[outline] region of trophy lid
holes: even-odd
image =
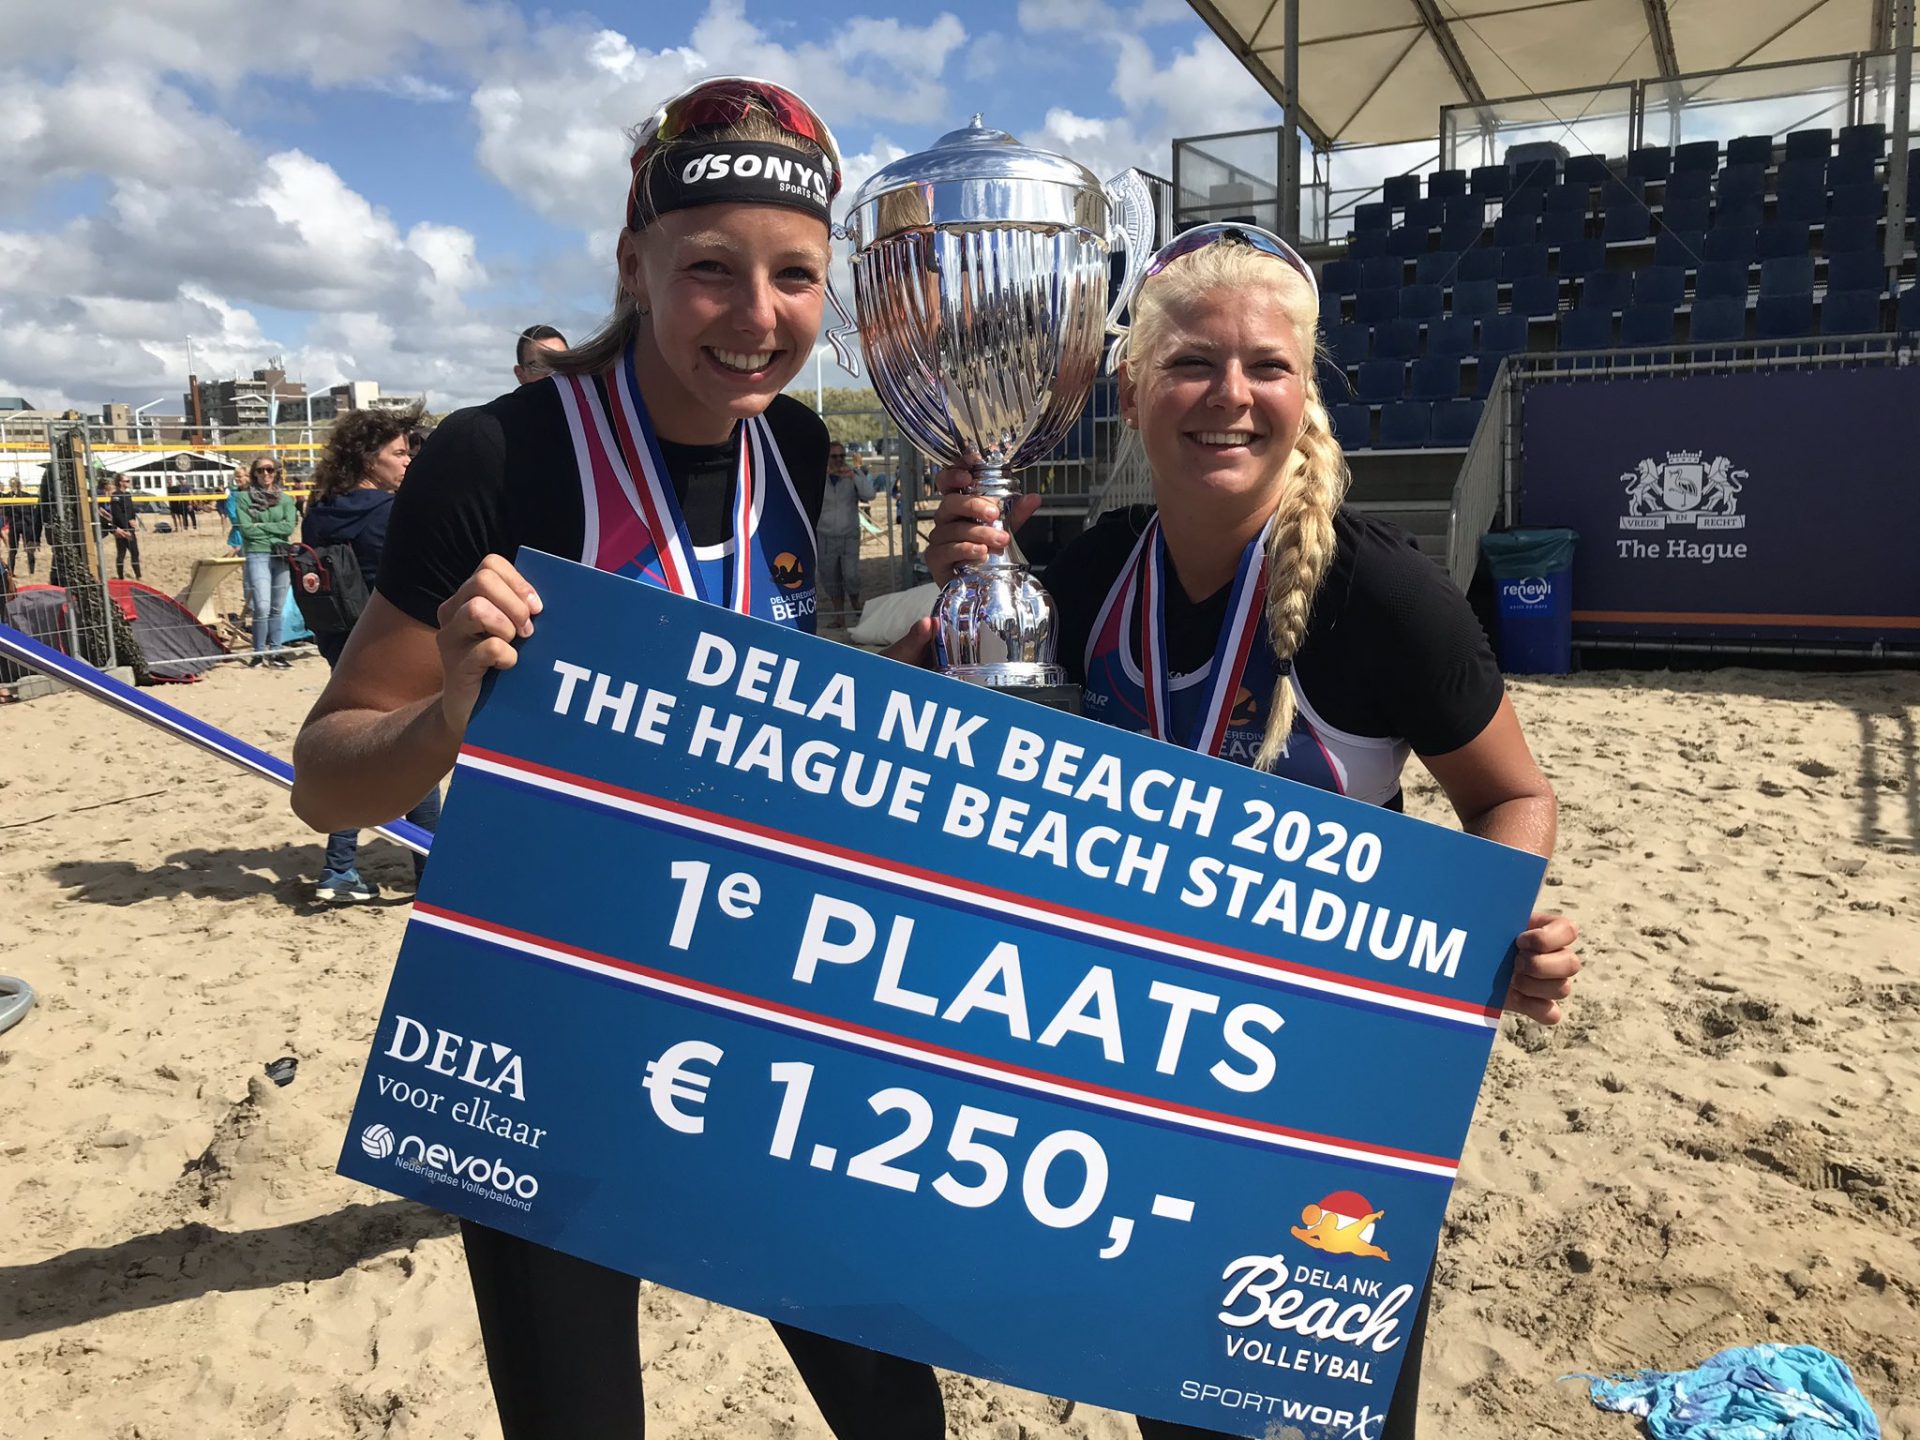
[[[947,133],[926,150],[898,159],[869,177],[853,198],[849,224],[856,248],[905,230],[939,227],[1081,227],[1105,237],[1110,226],[1107,188],[1093,172],[1065,156],[1023,145],[1004,131],[985,126],[977,113],[968,126]]]

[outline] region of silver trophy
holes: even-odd
[[[976,478],[970,492],[999,502],[1002,527],[1008,500],[1020,492],[1011,473],[1052,451],[1078,416],[1096,377],[1107,333],[1152,250],[1154,201],[1142,175],[1131,169],[1107,183],[1066,157],[1025,147],[975,116],[972,124],[877,172],[855,195],[849,220],[857,320],[875,390],[902,432],[939,465],[971,464]],[[1056,656],[1054,603],[1024,566],[1002,551],[964,569],[945,585],[934,610],[936,657],[948,675],[1077,709]],[[1128,274],[1109,313],[1110,253],[1124,247]]]

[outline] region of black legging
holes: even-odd
[[[473,1223],[462,1221],[462,1234],[504,1440],[643,1440],[645,1425],[638,1323],[638,1279]],[[931,1368],[784,1325],[774,1325],[822,1414],[839,1440],[940,1440],[945,1434],[945,1408]]]
[[[1417,1415],[1419,1379],[1432,1287],[1430,1276],[1418,1306],[1406,1344],[1406,1349],[1384,1425],[1377,1434],[1371,1433],[1354,1440],[1414,1440]],[[1230,1435],[1191,1426],[1141,1417],[1137,1422],[1143,1440],[1234,1440]]]

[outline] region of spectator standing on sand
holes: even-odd
[[[309,547],[350,546],[369,595],[376,584],[394,501],[412,460],[411,438],[418,433],[418,413],[376,410],[351,412],[336,425],[315,470],[313,488],[302,531],[302,542]],[[378,887],[362,878],[357,868],[359,829],[332,832],[327,838],[323,873],[316,889],[317,898],[332,903],[357,903],[375,899]],[[441,806],[437,785],[404,818],[431,832],[437,827]],[[331,669],[344,651],[351,631],[325,632],[316,624],[316,644]],[[412,855],[417,884],[425,857]]]
[[[116,546],[116,576],[124,580],[127,559],[131,556],[135,580],[143,579],[137,532],[141,525],[127,477],[121,476],[115,481],[106,505],[107,519]]]
[[[568,347],[565,338],[556,328],[545,324],[535,324],[522,331],[516,344],[516,363],[513,371],[517,384],[525,385],[547,377],[551,373],[544,360],[544,352],[565,351]]]
[[[289,566],[283,550],[298,523],[293,499],[281,488],[278,462],[264,455],[253,462],[247,488],[234,493],[235,521],[245,559],[245,584],[252,615],[253,656],[248,663],[250,667],[259,665],[263,658],[274,668],[290,668],[290,662],[279,653],[283,631],[283,614],[289,586]]]
[[[860,517],[862,508],[874,493],[871,481],[850,467],[844,442],[830,441],[824,498],[816,530],[820,584],[821,627],[850,626],[857,621],[862,607],[860,573]]]
[[[7,569],[10,575],[16,573],[18,552],[24,546],[28,556],[27,573],[34,574],[37,568],[37,556],[43,534],[43,518],[38,504],[24,503],[27,499],[20,479],[16,476],[11,482],[8,498],[13,502],[4,508],[8,529]]]

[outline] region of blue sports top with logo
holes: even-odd
[[[1336,517],[1336,554],[1314,602],[1307,633],[1288,676],[1297,705],[1295,724],[1277,774],[1394,809],[1402,806],[1400,778],[1408,753],[1443,754],[1475,738],[1491,719],[1505,691],[1484,633],[1469,606],[1440,569],[1393,526],[1342,510]],[[1087,716],[1138,732],[1153,733],[1143,600],[1159,578],[1170,717],[1162,729],[1177,737],[1194,737],[1214,689],[1213,672],[1232,648],[1220,639],[1231,622],[1229,586],[1196,604],[1184,594],[1170,564],[1161,579],[1150,564],[1150,508],[1112,512],[1068,545],[1048,570],[1044,581],[1060,608],[1061,660],[1083,688]],[[1218,753],[1225,759],[1251,765],[1260,744],[1278,666],[1261,618],[1245,646],[1245,668],[1226,711]]]
[[[399,494],[377,588],[388,601],[420,622],[434,625],[438,608],[492,552],[513,559],[523,545],[658,584],[666,581],[676,560],[687,591],[730,606],[742,599],[751,614],[812,630],[816,566],[812,531],[824,488],[828,433],[817,414],[786,395],[720,445],[687,445],[656,438],[637,472],[620,440],[622,423],[637,442],[613,375],[564,382],[553,379],[516,388],[481,407],[456,412],[436,427]]]

